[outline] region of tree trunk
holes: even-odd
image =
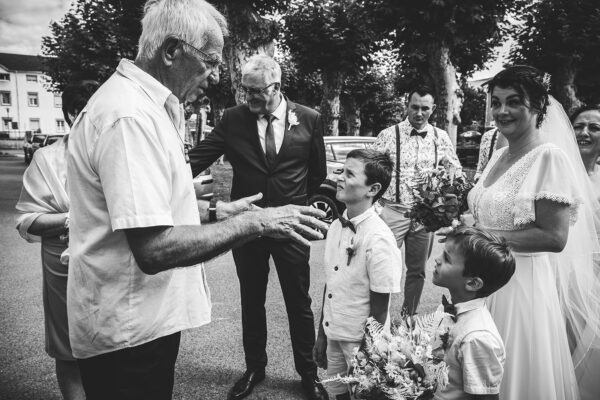
[[[224,56],[227,63],[230,74],[231,82],[231,89],[237,104],[244,103],[243,93],[240,89],[241,83],[241,69],[250,57],[256,54],[264,54],[274,57],[275,49],[274,39],[277,35],[278,26],[276,21],[269,20],[262,17],[253,9],[251,3],[239,2],[223,6],[223,12],[229,22],[230,34],[227,40],[224,49]]]
[[[563,106],[568,115],[583,104],[577,97],[576,92],[575,79],[577,75],[577,69],[574,64],[572,59],[565,59],[560,65],[553,77],[553,85],[555,88],[556,98]]]
[[[357,103],[355,98],[351,96],[346,94],[341,96],[340,98],[344,113],[347,129],[346,135],[351,136],[359,136],[360,134],[361,123],[360,114],[360,107]]]
[[[459,115],[462,104],[461,98],[459,98],[460,88],[457,78],[456,70],[450,58],[450,52],[448,46],[441,42],[432,42],[426,47],[428,62],[428,75],[430,76],[436,96],[436,110],[434,116],[434,120],[439,128],[447,131],[450,138],[454,146],[456,146],[457,130],[457,123],[461,118],[456,119],[455,116]]]
[[[338,128],[340,113],[340,96],[344,79],[343,73],[336,71],[322,73],[323,85],[323,96],[320,107],[320,111],[322,116],[325,129],[325,135],[334,136],[338,136],[339,132]]]

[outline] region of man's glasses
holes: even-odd
[[[185,41],[180,39],[181,43],[186,45],[194,50],[199,54],[202,61],[206,64],[209,69],[213,70],[217,69],[217,71],[219,67],[222,63],[222,60],[217,56],[210,55],[195,47]]]
[[[241,86],[241,89],[245,95],[257,95],[264,94],[268,88],[269,88],[274,85],[280,83],[278,82],[274,82],[263,88],[251,88],[243,86]]]

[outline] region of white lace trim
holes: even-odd
[[[535,193],[528,193],[519,195],[518,199],[516,199],[514,207],[515,214],[514,223],[515,226],[520,226],[529,224],[535,222],[535,213],[534,202],[543,199],[552,201],[557,203],[569,205],[569,224],[572,226],[577,222],[579,207],[582,203],[582,200],[578,198],[573,198],[569,196],[545,191]]]

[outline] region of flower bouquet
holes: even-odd
[[[452,323],[445,313],[437,310],[435,313],[419,317],[405,317],[401,324],[392,327],[391,332],[386,332],[381,324],[372,318],[368,319],[365,328],[365,336],[361,345],[356,351],[351,370],[347,376],[338,376],[324,381],[338,381],[350,384],[354,395],[358,398],[372,400],[422,400],[431,399],[438,386],[444,387],[448,381],[448,368],[443,360],[444,352],[448,346],[450,327]]]
[[[461,214],[468,209],[467,200],[467,194],[473,186],[472,182],[468,182],[465,175],[461,172],[457,174],[453,168],[447,169],[441,167],[437,169],[424,171],[417,183],[413,188],[416,201],[411,210],[406,213],[406,216],[423,225],[426,231],[430,232],[434,232],[443,227],[451,226],[454,224],[458,225],[458,220]]]

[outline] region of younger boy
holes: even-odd
[[[402,269],[401,255],[392,232],[374,210],[373,203],[380,198],[389,185],[394,165],[388,154],[373,150],[359,149],[348,153],[342,174],[338,177],[336,198],[347,206],[344,215],[332,223],[327,236],[325,252],[326,284],[323,299],[323,308],[318,335],[313,353],[317,365],[326,369],[328,377],[345,376],[351,363],[354,348],[358,347],[363,339],[365,322],[371,316],[384,325],[388,322],[389,294],[399,292]],[[350,399],[348,385],[341,383],[328,383],[328,389],[339,400]]]
[[[449,233],[445,242],[443,254],[436,259],[432,280],[435,285],[447,288],[451,294],[452,305],[443,296],[444,310],[455,315],[456,321],[450,331],[451,344],[445,355],[444,361],[449,365],[448,384],[445,388],[439,388],[435,394],[434,399],[498,399],[505,358],[504,345],[493,320],[485,304],[486,297],[498,290],[509,281],[515,270],[515,260],[505,240],[483,230],[472,227],[459,227]]]

